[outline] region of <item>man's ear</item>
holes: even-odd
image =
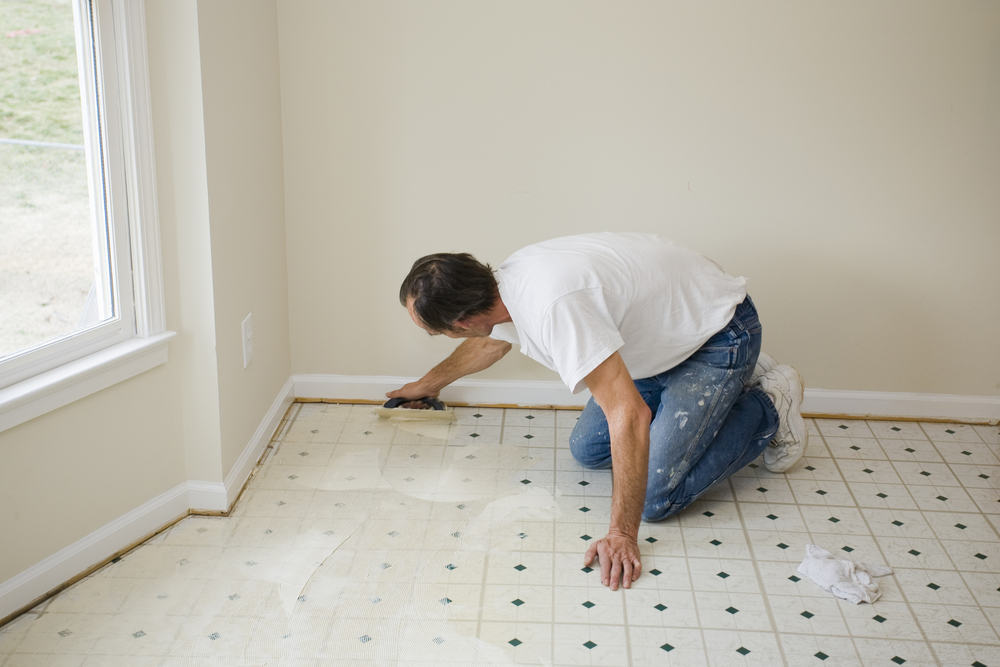
[[[464,319],[457,320],[452,323],[452,326],[455,328],[466,330],[470,328],[471,324],[467,318],[462,318]]]

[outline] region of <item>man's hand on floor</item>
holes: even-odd
[[[600,563],[602,585],[608,586],[614,591],[618,590],[620,585],[627,589],[631,587],[631,583],[639,578],[642,568],[637,541],[624,534],[612,531],[605,537],[590,545],[585,555],[584,565],[589,567],[596,557]]]

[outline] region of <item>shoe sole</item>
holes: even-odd
[[[765,466],[768,471],[778,473],[785,472],[793,466],[802,458],[808,442],[808,431],[801,415],[801,408],[804,396],[804,383],[802,377],[795,368],[788,366],[794,374],[789,378],[791,392],[793,396],[792,405],[789,411],[789,429],[793,437],[798,444],[796,451],[779,459],[772,464],[768,464],[765,456]]]

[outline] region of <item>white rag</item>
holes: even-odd
[[[797,571],[825,590],[830,592],[857,605],[862,602],[874,603],[880,595],[878,584],[872,578],[892,574],[892,569],[887,566],[854,562],[835,558],[829,551],[810,543],[806,548],[806,557],[798,567]]]

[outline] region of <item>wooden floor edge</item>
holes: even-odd
[[[1000,420],[955,418],[921,417],[890,415],[865,414],[817,413],[802,413],[803,418],[841,420],[858,420],[935,423],[952,423],[991,426],[998,425]],[[457,402],[447,402],[450,407],[471,407],[487,409],[526,409],[549,410],[571,410],[582,411],[584,406],[520,404],[496,404]],[[382,401],[363,399],[300,398],[299,398],[295,398],[294,402],[312,404],[318,403],[331,404],[371,405],[375,406],[382,405]]]
[[[132,542],[127,546],[121,549],[47,592],[11,614],[0,619],[0,628],[18,618],[84,579],[97,572],[118,559],[122,558],[148,541],[192,514],[190,510],[169,521],[143,537]]]

